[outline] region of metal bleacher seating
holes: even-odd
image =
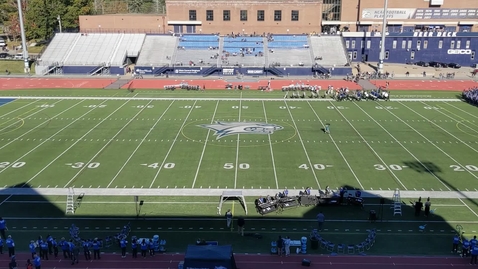
[[[173,64],[175,65],[194,66],[211,66],[217,64],[217,58],[219,57],[220,37],[215,35],[184,35],[180,38]]]
[[[344,48],[341,36],[312,36],[310,38],[312,50],[315,57],[321,57],[323,60],[317,60],[316,63],[323,66],[345,66],[348,62],[347,54]]]
[[[64,61],[64,65],[100,65],[103,63],[109,63],[114,53],[116,47],[122,35],[116,34],[105,34],[82,34],[76,42],[73,47],[69,54]]]
[[[223,38],[223,44],[222,54],[224,58],[222,61],[223,65],[250,66],[262,67],[265,65],[264,50],[265,52],[264,43],[264,37],[249,37],[245,36],[237,37],[232,37],[228,36]]]
[[[138,58],[137,63],[138,66],[158,66],[171,65],[173,57],[177,48],[178,38],[171,36],[166,36],[148,35],[145,39],[141,51],[141,53]]]
[[[126,56],[131,57],[136,57],[138,56],[144,41],[146,34],[123,34],[114,52],[114,54],[110,61],[109,61],[111,65],[118,66],[123,66],[124,62]]]
[[[268,60],[269,64],[284,66],[312,66],[313,62],[311,58],[311,55],[308,42],[308,37],[304,35],[276,35],[268,39]]]
[[[41,60],[42,64],[47,66],[57,62],[60,63],[62,62],[69,52],[77,39],[81,35],[76,33],[60,33],[55,35],[55,37],[50,43],[47,48],[41,56]]]

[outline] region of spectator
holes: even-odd
[[[133,239],[131,245],[132,243],[132,256],[133,258],[137,258],[138,249],[138,245],[136,239]]]
[[[458,234],[456,234],[453,239],[453,242],[452,253],[457,253],[458,249],[458,246],[460,242],[460,239]]]
[[[120,240],[120,246],[122,254],[122,258],[125,258],[126,256],[126,251],[127,243],[128,243],[124,238]]]
[[[78,264],[79,259],[79,255],[80,251],[79,247],[72,243],[72,247],[71,260],[72,261],[71,265]]]
[[[15,245],[14,241],[10,235],[9,235],[6,241],[6,245],[8,249],[9,253],[9,256],[10,258],[15,255]]]
[[[37,255],[36,254],[33,262],[33,263],[35,267],[35,269],[41,269],[41,260],[39,256]]]
[[[469,103],[474,105],[478,105],[478,87],[474,87],[476,88],[473,88],[466,90],[462,93],[462,98]]]
[[[143,239],[141,243],[141,256],[144,258],[146,258],[147,251],[148,249],[148,245],[145,239]]]
[[[3,254],[3,249],[4,243],[2,238],[0,236],[0,254]]]
[[[52,242],[53,254],[56,259],[58,256],[59,251],[58,246],[58,244],[55,237],[54,239],[53,237]]]
[[[426,203],[425,201],[425,209],[424,213],[426,217],[429,217],[431,204],[430,199],[428,196]]]
[[[415,216],[419,217],[417,216],[419,216],[423,206],[423,203],[421,201],[421,196],[418,201],[416,201],[414,206],[415,210]]]
[[[36,253],[36,246],[34,241],[32,240],[31,239],[29,246],[29,248],[31,255],[32,258],[33,260]]]
[[[284,242],[285,255],[286,257],[290,255],[290,247],[291,241],[289,237],[285,237]]]
[[[469,256],[470,248],[470,241],[466,239],[464,239],[462,243],[462,257],[467,257]]]
[[[97,239],[95,239],[92,244],[93,251],[94,255],[94,259],[101,259],[100,254],[100,245]]]
[[[318,226],[318,230],[321,231],[325,221],[325,215],[321,212],[317,215],[316,219],[317,217]]]
[[[280,235],[276,243],[277,246],[278,256],[282,256],[283,254],[284,242],[281,236]]]
[[[477,264],[478,252],[478,247],[476,244],[471,250],[471,259],[470,263],[471,265],[475,264],[475,265]]]
[[[244,232],[245,220],[244,218],[240,217],[237,222],[238,228],[238,233],[242,235],[240,236],[244,236]]]
[[[90,242],[86,240],[84,240],[83,243],[83,249],[85,260],[89,261],[90,259],[91,261],[91,253],[89,247],[90,249]]]
[[[4,239],[8,238],[6,236],[6,232],[8,229],[6,225],[6,221],[1,217],[0,218],[0,234],[3,239]],[[8,74],[8,69],[7,72]]]
[[[226,215],[225,213],[227,228],[231,228],[231,226],[233,215],[230,209],[226,212]]]
[[[9,264],[9,269],[17,269],[17,264],[14,254],[11,258],[11,260]]]
[[[32,264],[30,259],[27,259],[26,268],[29,269],[33,269],[33,264]]]

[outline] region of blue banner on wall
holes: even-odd
[[[195,75],[200,74],[201,70],[201,68],[175,68],[174,71],[175,74],[186,75]]]
[[[151,67],[136,67],[135,69],[135,73],[145,75],[149,75],[153,74],[153,68]]]

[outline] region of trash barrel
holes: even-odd
[[[312,237],[310,239],[311,245],[312,246],[310,246],[312,250],[317,250],[319,247],[319,242],[316,238]]]

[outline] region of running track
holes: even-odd
[[[406,269],[416,269],[457,268],[470,267],[469,258],[449,257],[402,257],[360,256],[346,255],[340,256],[294,255],[287,257],[280,257],[269,255],[252,255],[236,254],[235,257],[238,269],[304,269],[300,262],[305,258],[311,261],[311,268],[357,269]],[[183,254],[162,254],[152,257],[133,259],[130,255],[123,259],[120,255],[108,254],[103,254],[101,260],[86,261],[80,257],[79,263],[72,266],[69,260],[56,260],[42,261],[42,269],[64,269],[68,268],[91,269],[114,268],[169,269],[178,268],[179,261],[183,261]],[[27,254],[18,254],[16,257],[19,268],[23,268],[27,258],[31,256]],[[7,268],[9,260],[7,255],[3,254],[0,259],[0,269]]]

